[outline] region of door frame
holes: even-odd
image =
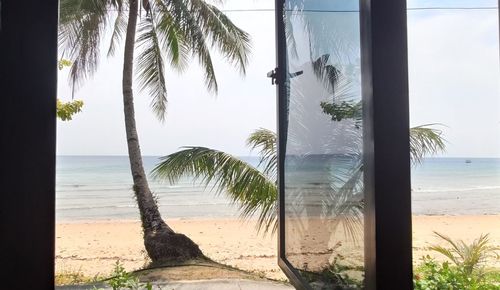
[[[365,203],[364,244],[365,250],[365,289],[404,290],[413,288],[412,255],[410,160],[409,141],[409,116],[406,1],[378,0],[360,0],[360,22],[362,78],[363,123]],[[286,0],[275,0],[276,16],[277,81],[278,143],[279,235],[278,242],[278,264],[297,289],[311,289],[287,259],[285,249],[285,196],[284,163],[286,136],[280,132],[286,132],[286,108],[288,87],[286,75],[287,51],[285,32],[285,25],[283,18]]]
[[[55,211],[55,176],[56,130],[57,59],[58,0],[1,0],[0,31],[0,93],[2,104],[0,108],[0,123],[2,135],[0,139],[0,152],[2,152],[2,165],[0,169],[0,179],[2,199],[0,203],[0,259],[5,264],[0,275],[3,279],[1,289],[54,289]]]
[[[55,217],[55,187],[57,52],[58,0],[0,0],[0,94],[2,98],[0,109],[0,150],[3,154],[0,176],[2,199],[0,203],[0,259],[9,263],[1,273],[3,287],[7,289],[54,289]],[[372,184],[371,190],[366,193],[367,202],[365,254],[366,272],[366,289],[411,289],[411,214],[409,210],[409,193],[398,189],[407,189],[408,182],[409,160],[407,137],[408,103],[406,28],[406,1],[361,0],[361,15],[366,15],[361,22],[362,42],[365,48],[362,52],[363,72],[363,87],[365,131],[365,159],[367,166],[367,184]],[[286,44],[279,36],[285,32],[282,18],[284,0],[275,0],[276,8],[277,79],[278,115],[283,117],[282,97],[284,93],[284,77],[278,69],[286,66],[286,59],[278,52],[286,50]],[[279,224],[278,263],[296,287],[303,289],[300,280],[284,255],[283,209],[280,203]],[[280,200],[283,200],[283,177],[278,182]],[[397,207],[383,198],[398,198]],[[283,156],[279,154],[279,171],[283,168]],[[392,178],[402,175],[403,179],[395,184]],[[283,120],[278,117],[278,132]],[[382,153],[388,153],[388,158]]]

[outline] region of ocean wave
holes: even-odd
[[[90,185],[86,186],[72,186],[62,187],[58,186],[55,191],[59,194],[61,193],[68,194],[80,193],[93,192],[98,192],[102,193],[109,192],[132,192],[132,186],[103,186]],[[151,187],[151,190],[156,193],[167,194],[183,194],[187,192],[191,193],[210,192],[210,190],[203,187],[189,186],[170,186],[166,187]]]
[[[136,204],[129,204],[125,205],[88,205],[76,206],[78,205],[70,206],[57,206],[57,210],[65,211],[76,210],[103,209],[108,209],[131,208],[137,208]],[[180,204],[176,203],[162,204],[157,205],[160,207],[183,207],[204,206],[230,206],[233,204],[230,202],[223,202],[225,203],[217,202],[207,202],[205,203],[186,203]]]
[[[229,206],[233,204],[233,203],[229,201],[227,202],[205,202],[199,203],[201,202],[195,203],[191,203],[175,204],[171,203],[167,204],[159,204],[160,207],[165,206],[163,207],[171,206],[175,206],[173,207],[180,206]]]
[[[132,185],[128,186],[119,185],[115,186],[111,185],[107,184],[109,185],[101,185],[103,186],[95,185],[89,185],[67,186],[59,186],[59,184],[56,188],[56,192],[83,192],[102,191],[120,191],[124,190],[131,191],[132,189]]]
[[[56,206],[56,210],[59,211],[79,210],[99,209],[103,209],[110,208],[108,209],[125,208],[137,208],[137,206],[135,205],[102,205],[104,206],[98,205],[87,205],[83,206],[74,206],[68,207],[60,206],[62,207]]]
[[[500,185],[497,185],[493,186],[477,186],[471,187],[451,188],[430,188],[426,189],[416,188],[412,188],[413,192],[427,193],[444,192],[465,192],[469,191],[486,190],[496,190],[496,189],[500,190]]]

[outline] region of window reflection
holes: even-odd
[[[331,289],[335,285],[343,289],[361,288],[363,277],[363,198],[361,93],[360,84],[359,17],[358,1],[287,1],[285,16],[288,56],[288,111],[286,128],[285,181],[285,230],[286,258],[314,289]]]

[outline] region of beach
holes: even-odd
[[[79,272],[88,277],[108,275],[118,259],[128,271],[143,268],[149,262],[144,250],[138,210],[134,200],[128,158],[124,156],[59,156],[57,160],[56,237],[56,273],[72,273]],[[471,159],[473,163],[466,163],[460,158],[431,158],[412,169],[412,200],[414,263],[418,263],[422,256],[433,253],[427,250],[428,245],[442,241],[434,235],[434,231],[469,242],[483,234],[489,233],[493,245],[500,247],[500,159]],[[218,195],[188,177],[184,177],[174,184],[151,179],[150,183],[152,190],[158,198],[160,212],[173,229],[190,237],[198,244],[205,255],[217,262],[253,272],[262,276],[281,280],[286,278],[277,265],[277,236],[258,234],[255,228],[255,221],[241,222],[237,205],[224,194]],[[335,220],[318,220],[311,211],[305,232],[294,220],[294,215],[289,215],[287,233],[287,251],[290,262],[299,267],[310,270],[323,267],[339,254],[342,258],[341,262],[355,267],[363,264],[363,246],[352,244],[342,231],[331,233],[336,224]],[[158,161],[158,157],[144,157],[145,170],[149,173]],[[317,204],[321,197],[309,188],[307,202]],[[257,167],[259,159],[254,157],[241,158]],[[311,170],[297,173],[299,177],[320,174]],[[500,269],[500,259],[490,265]],[[315,183],[313,188],[323,188],[324,185]],[[292,202],[294,195],[288,195]]]
[[[87,221],[59,222],[56,226],[56,273],[73,272],[80,272],[89,277],[107,275],[112,269],[114,263],[118,260],[129,270],[139,269],[148,262],[142,242],[142,233],[139,221],[127,220],[121,220],[99,221]],[[272,279],[282,280],[286,278],[277,265],[277,240],[276,236],[257,234],[254,221],[243,222],[234,218],[208,218],[194,219],[176,219],[168,220],[169,225],[176,231],[185,234],[194,240],[208,257],[218,262],[256,273]],[[413,236],[414,258],[415,263],[423,256],[429,254],[436,255],[426,249],[431,244],[442,242],[432,232],[436,231],[449,236],[454,239],[462,239],[468,243],[482,234],[489,233],[491,244],[500,247],[500,215],[471,215],[449,216],[442,215],[438,216],[413,216]],[[500,259],[489,265],[500,269]]]

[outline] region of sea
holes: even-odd
[[[131,177],[127,156],[58,156],[56,174],[56,217],[58,222],[105,220],[133,220],[140,219],[133,195]],[[500,158],[427,158],[419,165],[412,167],[412,210],[414,215],[487,215],[500,214]],[[235,218],[239,216],[238,206],[223,194],[219,194],[210,187],[206,188],[189,177],[184,177],[175,185],[164,181],[150,179],[150,187],[157,197],[160,210],[164,218],[184,219],[199,218]],[[159,157],[147,156],[143,158],[146,172],[149,173],[159,161]],[[240,157],[245,161],[257,167],[259,161],[258,157]]]

